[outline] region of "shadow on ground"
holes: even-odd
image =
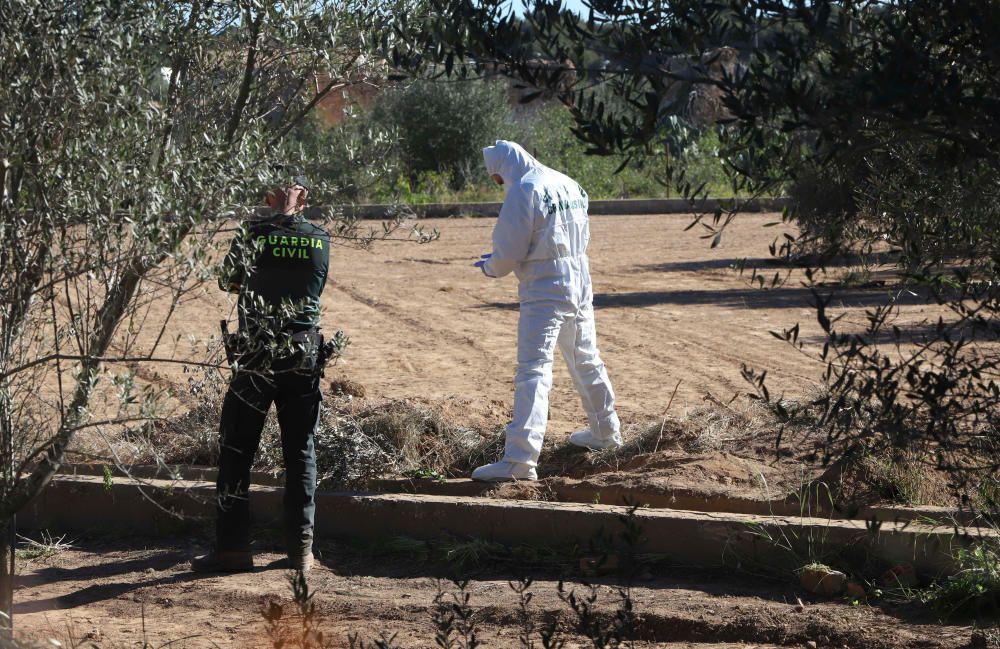
[[[664,305],[712,305],[725,308],[768,309],[810,308],[817,302],[813,290],[806,287],[782,287],[773,289],[746,288],[725,290],[715,289],[674,290],[610,293],[601,293],[594,296],[594,309],[617,308],[640,308]],[[887,303],[891,288],[886,287],[837,289],[821,287],[815,290],[821,296],[834,295],[827,308],[869,307]],[[894,304],[903,305],[922,304],[927,302],[926,297],[910,292],[906,292],[895,297]],[[520,305],[516,302],[487,302],[475,308],[517,310]]]
[[[641,560],[627,573],[637,577],[631,580],[624,574],[593,575],[581,572],[581,557],[598,560],[606,554],[598,548],[544,548],[541,559],[506,558],[498,561],[485,549],[476,561],[466,564],[423,558],[412,540],[405,551],[387,552],[370,544],[354,544],[326,541],[317,544],[316,551],[319,567],[310,576],[321,593],[331,576],[350,579],[419,580],[431,579],[447,590],[453,580],[502,583],[531,578],[536,592],[554,591],[561,582],[570,590],[585,592],[591,584],[615,590],[632,585],[660,602],[694,592],[724,603],[729,597],[792,605],[800,598],[807,602],[813,601],[790,574],[757,575],[736,573],[730,568],[705,569],[671,565],[661,559],[654,564]],[[241,575],[195,574],[187,566],[193,553],[190,541],[164,539],[94,540],[78,539],[75,549],[64,551],[64,562],[82,564],[67,569],[59,566],[60,555],[49,559],[53,565],[40,566],[18,580],[14,613],[20,615],[70,609],[92,605],[107,607],[115,600],[141,601],[178,585],[185,592],[195,587],[194,582],[211,580],[206,592],[223,592],[227,580],[232,580],[234,590],[242,589]],[[271,555],[271,560],[260,557],[253,578],[280,586],[288,577],[278,547],[262,547],[260,551]],[[62,582],[88,583],[82,588],[57,597],[26,599],[24,591],[33,587],[57,585]],[[928,622],[928,611],[914,607],[883,608],[892,618],[919,624]],[[491,599],[479,597],[472,605],[492,607]],[[120,559],[143,551],[145,556]],[[479,549],[490,546],[484,542]]]

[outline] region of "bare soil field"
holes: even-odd
[[[198,550],[190,539],[110,539],[98,537],[76,541],[76,548],[24,563],[15,595],[15,622],[21,638],[43,641],[53,637],[65,646],[138,647],[271,647],[263,612],[273,601],[293,612],[287,572],[275,550],[258,553],[255,573],[203,576],[189,572],[187,561]],[[814,598],[789,582],[660,567],[642,575],[632,590],[635,646],[660,646],[675,649],[775,649],[779,647],[847,647],[851,649],[936,648],[968,647],[974,630],[963,625],[941,625],[929,611]],[[435,564],[401,553],[379,556],[367,549],[325,544],[310,579],[321,628],[333,646],[347,646],[351,633],[370,643],[384,633],[400,647],[434,647],[434,599],[440,589],[454,593],[455,565]],[[531,618],[538,629],[560,614],[569,649],[591,645],[572,629],[572,610],[557,596],[560,581],[579,595],[589,594],[577,564],[556,562],[547,568],[502,565],[464,570],[478,637],[485,647],[517,647],[522,626],[518,597],[509,586],[509,580],[532,577]],[[619,604],[618,589],[625,584],[612,576],[589,579],[597,586],[599,624],[607,628]]]
[[[784,227],[761,227],[781,219],[777,214],[741,214],[714,250],[694,231],[684,232],[689,215],[592,216],[591,269],[594,285],[599,345],[618,396],[618,408],[625,423],[661,418],[676,387],[671,413],[682,413],[702,404],[707,393],[724,402],[749,388],[739,375],[742,364],[768,371],[772,393],[803,397],[819,379],[821,367],[768,333],[802,323],[802,340],[818,342],[821,332],[797,269],[783,288],[763,291],[749,286],[750,269],[756,265],[767,275],[786,270],[767,266],[767,246]],[[425,219],[420,225],[440,230],[440,240],[427,244],[381,242],[370,252],[339,246],[332,251],[329,279],[323,298],[325,331],[343,330],[352,340],[344,359],[328,370],[328,379],[346,378],[364,386],[368,397],[413,399],[453,406],[452,411],[506,420],[512,399],[517,313],[516,278],[487,279],[471,264],[491,248],[492,218]],[[217,340],[219,318],[235,318],[233,299],[208,283],[178,305],[162,341],[172,341],[184,356]],[[557,358],[551,402],[550,434],[558,438],[586,423],[562,360]],[[892,287],[843,289],[830,311],[848,313],[840,326],[862,325],[864,309]],[[178,367],[164,365],[146,378],[183,385],[187,374]],[[916,324],[937,312],[916,303],[905,310],[900,325]],[[153,305],[150,322],[167,312],[170,304]],[[731,268],[746,258],[744,275]],[[831,279],[851,268],[831,268]]]
[[[745,257],[772,275],[765,248],[783,227],[761,227],[780,220],[777,214],[742,215],[715,249],[685,228],[690,220],[684,215],[593,217],[591,253],[600,348],[618,395],[618,409],[634,444],[624,456],[569,452],[563,441],[586,422],[563,362],[557,358],[542,482],[538,487],[503,486],[493,496],[548,500],[564,479],[585,479],[596,491],[613,486],[667,492],[717,493],[762,499],[762,486],[785,495],[819,473],[796,455],[774,458],[766,424],[740,395],[749,391],[739,372],[743,363],[768,372],[772,392],[802,399],[814,389],[823,367],[769,334],[801,322],[803,340],[819,342],[821,332],[795,270],[783,289],[756,290],[733,268]],[[471,264],[490,247],[491,219],[424,220],[442,235],[432,244],[380,243],[370,253],[340,246],[333,251],[329,283],[323,299],[325,330],[343,330],[353,341],[344,358],[328,370],[326,383],[359,388],[365,396],[349,398],[329,390],[326,398],[335,412],[349,414],[379,408],[425,409],[453,425],[497,434],[509,418],[515,365],[516,280],[488,280]],[[269,646],[261,610],[272,600],[291,606],[288,582],[275,547],[262,538],[256,573],[202,578],[187,571],[188,560],[210,534],[181,539],[112,539],[95,534],[74,539],[74,548],[21,562],[16,596],[16,626],[25,637],[117,647]],[[633,591],[638,645],[696,648],[847,647],[969,647],[971,627],[941,625],[933,613],[911,606],[812,599],[791,579],[708,574],[663,565],[645,572]],[[337,647],[346,645],[349,632],[373,641],[384,630],[404,646],[433,646],[434,597],[454,573],[454,565],[324,543],[311,582],[324,629]],[[532,568],[509,564],[475,568],[467,574],[480,637],[489,646],[517,646],[520,621],[517,598],[507,580],[527,573],[535,578],[532,606],[539,623],[569,609],[557,596],[558,581],[583,579],[577,560],[554,561]],[[207,285],[180,305],[163,339],[175,341],[177,355],[198,360],[189,350],[214,348],[219,318],[233,315],[233,300]],[[846,314],[841,327],[862,327],[865,308],[892,287],[888,285],[846,289],[831,307]],[[176,364],[141,372],[145,381],[175,387],[181,412],[203,405],[188,388],[189,372]],[[899,324],[917,326],[938,312],[916,302],[905,307]],[[599,577],[600,609],[612,616],[618,580]],[[567,647],[587,646],[587,640],[570,632]],[[830,282],[855,269],[845,266],[831,269]],[[164,315],[170,305],[153,305],[150,318]]]
[[[777,214],[741,214],[714,250],[693,230],[685,233],[689,215],[593,216],[590,253],[600,349],[617,393],[617,406],[628,436],[662,423],[653,447],[640,450],[659,455],[576,470],[574,476],[612,472],[605,484],[642,479],[649,488],[679,488],[759,498],[788,492],[819,474],[815,468],[803,468],[800,456],[773,458],[773,437],[753,438],[754,427],[761,428],[744,396],[751,388],[740,376],[743,364],[766,373],[772,394],[796,399],[809,398],[821,376],[822,365],[770,334],[800,322],[802,339],[816,351],[823,340],[800,270],[769,266],[767,245],[786,230]],[[487,279],[471,263],[491,247],[492,218],[425,219],[421,225],[441,231],[440,240],[427,244],[380,242],[369,252],[338,245],[332,252],[329,280],[323,299],[325,331],[343,330],[352,341],[344,357],[327,371],[327,383],[360,387],[366,398],[347,403],[328,388],[328,403],[353,412],[373,404],[398,401],[435,411],[444,421],[482,431],[500,431],[510,418],[518,310],[515,278]],[[180,304],[162,340],[176,342],[179,355],[202,361],[189,350],[217,348],[218,319],[235,316],[232,297],[207,284]],[[587,423],[562,359],[556,358],[547,445],[550,449]],[[846,330],[863,327],[865,309],[894,288],[885,268],[874,268],[871,277],[884,279],[859,287],[840,289],[830,311],[845,314],[838,326]],[[141,376],[148,381],[176,387],[181,411],[199,406],[199,398],[186,388],[191,374],[177,365],[163,365]],[[904,329],[937,317],[939,311],[916,300],[904,306],[897,324]],[[749,285],[750,269],[757,267],[765,275],[791,273],[783,287],[765,291]],[[543,459],[542,475],[565,475],[567,463]],[[830,284],[859,269],[845,264],[828,269]],[[170,306],[153,304],[150,320],[160,318]],[[694,422],[699,430],[674,426],[672,421]],[[745,273],[735,269],[745,259]],[[733,437],[734,424],[744,432]]]
[[[817,380],[819,367],[768,333],[802,321],[804,337],[818,336],[821,331],[809,306],[809,293],[795,280],[779,291],[758,291],[730,267],[743,258],[761,260],[778,229],[760,226],[780,219],[776,214],[742,215],[717,249],[684,228],[690,219],[682,215],[593,217],[590,253],[600,347],[617,393],[620,413],[625,422],[661,417],[679,381],[672,409],[680,413],[700,404],[708,392],[723,400],[747,389],[739,374],[742,363],[770,372],[775,392],[803,393]],[[324,324],[329,330],[344,329],[354,345],[332,374],[362,383],[370,395],[495,405],[499,419],[505,419],[511,403],[517,315],[516,279],[487,279],[470,264],[491,247],[492,219],[455,219],[424,222],[441,230],[441,240],[420,247],[398,243],[378,245],[374,252],[337,250],[332,258]],[[564,365],[557,360],[551,404],[551,434],[561,436],[586,424]],[[865,305],[878,295],[868,291],[849,291],[843,304],[859,322]],[[914,322],[927,315],[914,306]]]

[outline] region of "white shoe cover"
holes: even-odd
[[[472,480],[489,482],[522,480],[531,481],[537,480],[537,473],[535,468],[526,464],[501,460],[501,461],[476,468],[471,475]]]
[[[622,447],[623,443],[620,433],[616,433],[610,437],[606,438],[597,438],[592,435],[590,428],[570,434],[569,441],[573,445],[594,450],[616,449]]]

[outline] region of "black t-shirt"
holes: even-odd
[[[250,334],[262,329],[276,333],[309,329],[318,326],[320,321],[320,298],[328,275],[330,239],[326,231],[298,216],[286,216],[245,224],[240,234],[235,237],[223,265],[219,283],[224,290],[239,292],[239,327]]]

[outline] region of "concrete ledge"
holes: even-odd
[[[559,502],[619,504],[630,503],[652,508],[664,508],[705,512],[794,517],[810,514],[816,517],[899,523],[914,522],[929,522],[949,526],[956,525],[973,526],[978,523],[970,512],[935,506],[899,506],[883,505],[862,507],[849,516],[831,509],[825,501],[814,502],[809,509],[793,497],[768,500],[744,498],[721,493],[709,494],[681,489],[665,491],[650,491],[619,485],[596,485],[585,479],[549,478],[538,483],[554,494]],[[371,490],[381,493],[402,493],[465,496],[479,496],[495,488],[495,485],[464,479],[439,480],[427,479],[390,479],[374,481],[370,486]]]
[[[938,575],[953,571],[953,550],[974,540],[957,534],[950,528],[892,522],[868,526],[864,522],[697,512],[669,509],[639,509],[634,518],[644,534],[640,552],[665,555],[674,562],[698,567],[757,563],[792,567],[803,558],[832,550],[872,556],[891,563],[911,562],[920,573]],[[374,540],[403,536],[429,540],[448,535],[517,544],[588,547],[594,540],[621,532],[625,506],[515,501],[451,496],[320,492],[317,496],[317,536]],[[209,523],[213,514],[214,485],[204,482],[179,483],[159,480],[105,484],[102,477],[59,476],[37,500],[17,517],[19,526],[56,532],[105,530],[123,533],[176,533],[180,527]],[[258,522],[276,524],[281,518],[281,489],[264,486],[252,489],[252,509]]]
[[[589,215],[691,214],[713,212],[718,209],[729,209],[734,206],[741,212],[781,211],[788,203],[788,199],[783,197],[748,200],[711,198],[694,201],[680,198],[666,199],[626,199],[589,201]],[[502,203],[498,202],[447,204],[443,203],[429,204],[372,204],[308,207],[305,212],[307,217],[313,219],[322,218],[332,212],[361,219],[390,219],[400,213],[421,218],[441,218],[461,216],[482,217],[497,217]]]
[[[981,523],[969,512],[943,507],[882,505],[862,507],[849,516],[830,509],[826,500],[816,501],[807,509],[793,497],[766,500],[743,498],[722,493],[708,494],[681,489],[666,491],[650,491],[618,485],[607,486],[594,484],[585,479],[548,478],[538,484],[554,494],[560,503],[601,503],[613,505],[636,504],[651,508],[664,508],[705,512],[794,517],[807,513],[815,517],[898,523],[934,523],[949,527],[954,525],[975,526]],[[416,494],[479,497],[496,488],[495,484],[459,479],[438,480],[425,478],[397,478],[372,481],[366,491],[381,493]],[[162,466],[140,465],[128,468],[127,474],[116,468],[112,469],[113,478],[121,480],[126,479],[206,482],[214,484],[218,472],[214,467],[194,466]],[[62,475],[104,476],[103,465],[71,464],[63,466]],[[251,477],[253,485],[282,486],[285,478],[262,472],[253,472]]]

